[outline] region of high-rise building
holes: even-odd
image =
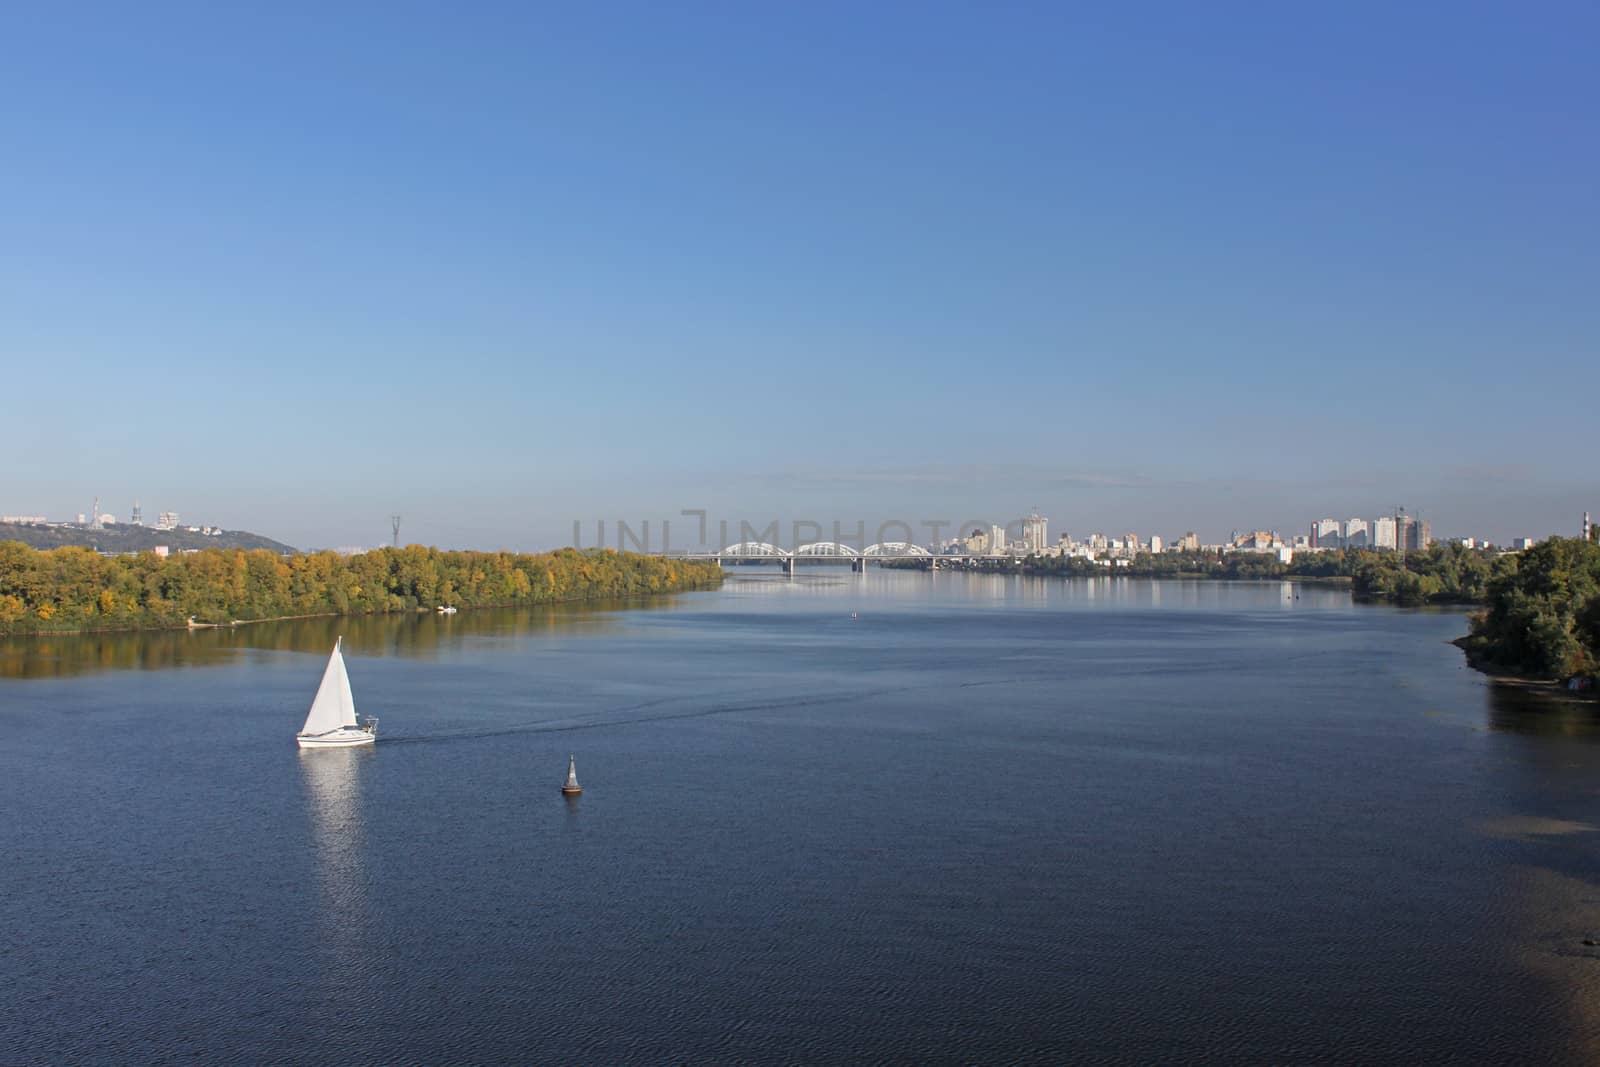
[[[991,529],[989,537],[989,552],[997,554],[1006,550],[1006,532],[1004,526],[994,525]]]
[[[1311,547],[1334,548],[1344,548],[1345,532],[1339,520],[1331,518],[1323,518],[1314,523],[1312,527],[1310,541]]]
[[[1398,546],[1396,535],[1396,523],[1394,518],[1390,516],[1381,516],[1374,521],[1372,529],[1372,543],[1375,548],[1395,550]]]
[[[1345,521],[1344,534],[1344,548],[1364,548],[1371,547],[1373,543],[1373,535],[1366,520],[1361,518],[1351,518]]]
[[[1040,516],[1036,509],[1023,521],[1023,541],[1027,551],[1031,553],[1042,553],[1047,545],[1047,528],[1048,520]]]
[[[1401,520],[1403,531],[1403,543],[1406,551],[1417,551],[1426,550],[1432,543],[1430,522],[1409,516],[1403,516]]]
[[[1197,534],[1192,531],[1187,531],[1179,543],[1180,549],[1185,552],[1198,552],[1200,548],[1200,544]]]
[[[1163,547],[1162,538],[1158,535],[1152,535],[1150,539],[1150,544],[1149,551],[1153,554],[1161,554]]]
[[[158,514],[157,530],[166,531],[175,529],[179,524],[179,514],[174,512],[162,512]]]

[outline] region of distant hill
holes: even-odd
[[[50,549],[69,546],[86,547],[107,553],[144,552],[165,544],[174,553],[187,549],[215,548],[232,549],[264,549],[281,554],[292,554],[299,551],[291,546],[245,531],[226,531],[214,536],[179,529],[159,531],[151,527],[122,524],[96,529],[72,526],[52,526],[0,523],[0,541],[18,541],[36,549]]]

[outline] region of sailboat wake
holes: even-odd
[[[898,686],[796,697],[784,699],[721,703],[691,710],[618,718],[608,717],[640,710],[684,702],[687,697],[671,697],[610,709],[593,718],[560,718],[532,721],[480,730],[451,731],[446,733],[390,736],[384,740],[385,746],[412,743],[437,743],[467,741],[530,733],[561,733],[682,720],[698,719],[723,715],[832,705],[936,688],[948,688],[942,684]],[[965,683],[958,688],[1003,684],[996,682]]]

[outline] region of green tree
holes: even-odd
[[[1477,663],[1543,677],[1593,676],[1600,656],[1600,544],[1580,539],[1552,538],[1498,563],[1487,585],[1487,609],[1475,618],[1464,647]]]

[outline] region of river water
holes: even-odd
[[[721,590],[643,603],[405,618],[321,619],[202,632],[0,641],[0,1062],[604,1063],[729,1062],[1479,1062],[1600,1060],[1600,925],[1600,737],[1592,711],[1508,695],[1461,665],[1462,615],[1353,605],[1345,592],[1301,585],[1038,579],[817,569],[794,580],[745,568]],[[299,752],[292,739],[340,632],[359,709],[381,716],[380,743],[365,751]],[[583,796],[557,792],[574,753]]]

